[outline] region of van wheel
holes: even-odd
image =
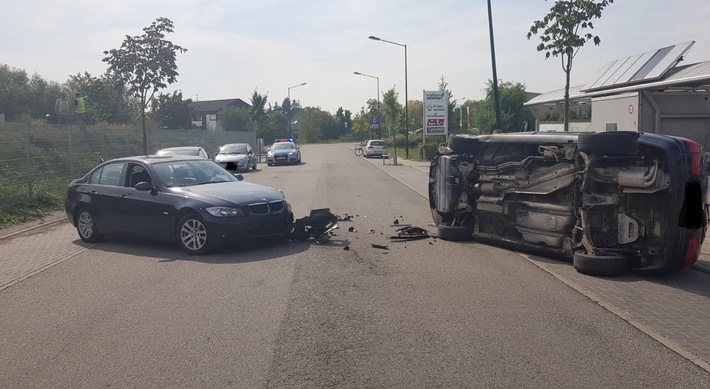
[[[197,214],[191,213],[182,217],[178,223],[176,229],[176,239],[180,248],[192,255],[200,255],[207,254],[210,250],[211,243],[212,238],[203,219]]]
[[[578,150],[584,152],[592,154],[596,153],[601,154],[616,154],[629,155],[638,153],[638,146],[637,139],[640,134],[629,132],[605,132],[601,133],[595,133],[579,134],[577,141]]]
[[[630,260],[626,256],[617,254],[603,255],[592,255],[576,251],[573,255],[573,266],[579,273],[596,276],[608,277],[612,277],[624,275],[630,270],[631,266]]]
[[[447,223],[443,223],[438,225],[438,238],[449,241],[467,241],[472,240],[473,226],[451,226]]]
[[[95,224],[93,216],[89,210],[85,209],[82,209],[78,212],[76,226],[78,233],[80,237],[84,242],[91,243],[96,243],[103,239],[103,235],[99,233],[97,228]]]
[[[479,139],[475,137],[465,136],[452,136],[449,141],[449,147],[454,153],[458,154],[462,154],[473,155],[477,154],[480,148]]]

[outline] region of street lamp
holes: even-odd
[[[459,131],[460,133],[462,129],[463,115],[463,105],[459,105],[460,117],[459,127]],[[462,98],[458,99],[457,98],[456,103],[458,103],[458,100],[463,100],[465,105],[465,97]]]
[[[404,60],[405,82],[405,102],[404,106],[405,110],[405,159],[408,159],[409,146],[408,143],[408,124],[409,126],[408,117],[408,97],[407,74],[407,45],[386,40],[380,38],[375,36],[369,36],[368,38],[373,40],[380,41],[403,47],[404,47]]]
[[[304,83],[290,87],[287,88],[288,90],[289,109],[288,114],[288,130],[289,138],[291,135],[291,122],[292,120],[291,115],[293,106],[290,95],[290,91],[291,89],[306,85],[307,84],[305,81]]]
[[[376,92],[377,98],[377,115],[378,121],[380,118],[380,99],[379,94],[380,96],[379,89],[379,77],[361,73],[359,72],[353,72],[353,74],[367,77],[371,78],[375,78],[377,81],[377,88]],[[379,122],[378,124],[378,131],[379,129]]]

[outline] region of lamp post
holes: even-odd
[[[404,48],[404,60],[405,82],[405,102],[404,106],[405,112],[405,158],[408,159],[409,146],[408,143],[408,127],[409,123],[408,120],[408,97],[407,74],[407,45],[386,40],[380,38],[375,36],[369,36],[369,39],[380,41],[388,43],[399,46]]]
[[[497,74],[496,65],[494,40],[492,18],[491,2],[489,0],[487,1],[488,9],[489,33],[490,39],[491,57],[492,63],[493,83],[494,101],[495,107],[496,125],[496,129],[503,130],[501,127],[501,117],[499,97]]]
[[[353,72],[353,74],[367,77],[371,78],[375,78],[377,82],[377,88],[376,92],[377,100],[377,108],[376,112],[378,120],[379,122],[380,116],[380,99],[379,94],[380,96],[379,81],[379,77],[361,73],[359,72]],[[379,123],[378,125],[378,131],[379,129]]]
[[[306,85],[307,84],[305,81],[304,83],[290,87],[287,88],[288,90],[289,109],[288,114],[288,130],[289,138],[291,135],[291,124],[292,120],[291,115],[293,107],[293,106],[290,95],[290,91],[291,89]]]
[[[460,105],[459,108],[460,114],[459,131],[460,133],[462,129],[463,117],[463,105]],[[465,97],[458,99],[460,100],[464,100],[464,105],[465,103]],[[455,101],[458,102],[458,100]]]

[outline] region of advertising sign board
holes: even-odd
[[[424,91],[423,94],[423,121],[424,127],[423,131],[425,136],[432,135],[448,135],[448,115],[449,97],[447,91]]]

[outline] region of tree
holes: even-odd
[[[523,105],[529,98],[527,93],[525,84],[501,81],[499,83],[499,97],[501,117],[501,130],[505,132],[514,132],[520,130],[524,122],[534,123],[534,117],[530,110]],[[470,107],[472,112],[474,126],[484,133],[490,133],[495,129],[496,123],[492,80],[488,80],[486,89],[485,90],[486,96],[484,100],[469,103],[468,101],[465,105]]]
[[[454,133],[458,129],[458,125],[453,119],[455,111],[456,100],[453,99],[453,95],[451,91],[447,89],[448,84],[445,80],[445,76],[442,75],[438,84],[438,90],[442,92],[447,92],[449,97],[448,110],[448,124],[447,131],[450,133]]]
[[[130,123],[135,121],[138,117],[139,103],[136,98],[131,95],[121,78],[114,74],[108,72],[98,78],[93,76],[87,72],[71,75],[64,85],[64,89],[73,96],[74,92],[78,92],[83,96],[87,96],[87,119],[92,122],[123,123]]]
[[[333,134],[325,134],[324,139],[335,139],[339,138],[348,133],[352,130],[352,122],[351,113],[349,110],[345,110],[341,107],[339,107],[335,115],[336,125],[334,129],[335,130]]]
[[[337,125],[336,119],[330,113],[314,107],[308,107],[299,112],[299,127],[300,129],[299,138],[302,142],[309,143],[314,143],[319,142],[325,139],[333,139],[331,135],[335,133]]]
[[[251,98],[250,117],[256,128],[256,132],[259,133],[264,126],[267,118],[265,107],[268,99],[266,95],[261,95],[255,89]]]
[[[285,113],[280,109],[273,109],[268,112],[266,121],[265,128],[258,130],[257,136],[264,139],[268,142],[278,138],[283,138],[287,136],[288,119]]]
[[[392,136],[393,138],[393,143],[396,143],[395,135],[401,131],[398,131],[399,125],[399,120],[402,115],[403,110],[401,106],[398,102],[398,93],[396,92],[394,86],[383,94],[382,105],[382,115],[385,122],[385,127]],[[380,123],[381,126],[384,123]]]
[[[217,119],[221,127],[226,131],[251,131],[251,121],[249,111],[247,108],[239,107],[227,107],[217,112]]]
[[[541,20],[535,21],[527,35],[528,40],[534,35],[540,34],[541,43],[537,46],[537,50],[545,53],[546,59],[552,56],[561,58],[561,65],[566,77],[564,97],[564,131],[569,131],[569,99],[570,77],[574,58],[581,47],[591,40],[598,46],[601,41],[599,37],[584,31],[594,29],[591,19],[600,18],[603,9],[612,4],[614,0],[595,1],[591,0],[556,0],[549,13]]]
[[[146,110],[156,92],[170,84],[176,82],[178,75],[176,61],[177,52],[186,52],[187,50],[165,39],[165,33],[172,33],[174,29],[172,20],[161,17],[143,29],[144,34],[137,36],[127,36],[119,49],[112,49],[104,52],[105,58],[101,61],[109,63],[109,70],[119,76],[128,86],[129,91],[140,100],[144,151],[147,155]]]
[[[173,94],[160,94],[153,100],[152,109],[152,113],[153,119],[163,127],[171,129],[190,129],[192,126],[192,118],[195,110],[190,107],[191,99],[183,100],[182,92],[174,91]]]

